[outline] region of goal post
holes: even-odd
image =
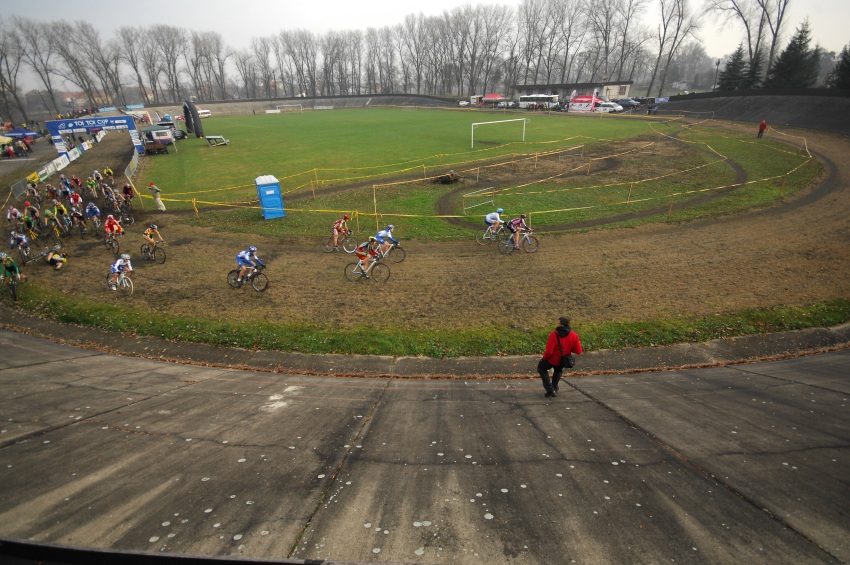
[[[513,119],[493,121],[472,123],[471,126],[471,148],[474,148],[475,131],[478,126],[495,124],[511,122],[523,122],[522,131],[522,141],[525,142],[526,124],[529,118],[516,118],[518,119]]]
[[[280,105],[276,105],[275,109],[277,110],[293,108],[292,109],[298,108],[296,109],[301,113],[303,113],[303,109],[302,104],[282,104]]]

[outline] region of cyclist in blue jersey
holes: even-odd
[[[89,202],[86,207],[85,211],[88,218],[101,217],[101,212],[94,202]]]
[[[10,249],[18,248],[24,253],[28,251],[29,247],[28,239],[22,232],[12,231],[10,235]]]
[[[376,240],[380,245],[380,254],[384,255],[390,246],[390,242],[394,244],[399,244],[398,240],[393,237],[392,233],[394,229],[394,225],[390,224],[385,229],[380,231],[374,236]]]
[[[250,275],[256,267],[256,263],[265,268],[265,264],[256,256],[257,247],[251,246],[246,250],[242,251],[236,255],[237,266],[240,270],[237,279],[238,284],[242,284],[245,274]]]
[[[130,276],[134,272],[131,263],[129,254],[122,254],[119,259],[114,262],[111,266],[111,273],[110,286],[111,290],[117,290],[116,286],[119,273],[126,271],[126,276]]]

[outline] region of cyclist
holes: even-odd
[[[114,192],[112,188],[106,183],[102,183],[101,186],[102,191],[105,201],[105,208],[110,209],[114,208],[116,204],[116,197]]]
[[[12,225],[16,225],[21,217],[21,213],[15,206],[10,204],[8,207],[6,217],[7,221],[12,223]]]
[[[98,184],[90,175],[85,183],[88,194],[93,195],[96,197],[97,193]]]
[[[0,276],[4,282],[14,276],[18,280],[27,278],[21,273],[20,268],[14,260],[4,252],[0,252]]]
[[[506,225],[511,232],[514,240],[514,244],[515,248],[519,248],[519,242],[521,233],[527,231],[532,231],[526,223],[526,214],[521,214],[520,218],[515,218],[506,223]]]
[[[334,251],[338,251],[338,240],[340,233],[345,233],[346,235],[352,232],[347,225],[347,221],[350,220],[350,216],[346,213],[342,218],[335,221],[332,226],[333,241],[333,245]]]
[[[72,190],[77,189],[78,190],[82,188],[83,184],[81,180],[75,175],[72,175],[71,180],[72,186]]]
[[[85,233],[85,217],[83,213],[79,207],[72,207],[70,211],[70,217],[72,225],[76,225],[80,224],[83,226],[83,230]]]
[[[98,170],[94,170],[92,176],[95,181],[99,184],[102,183],[104,177],[103,176]]]
[[[133,271],[129,255],[125,253],[121,255],[119,259],[114,262],[111,266],[111,271],[112,275],[110,285],[111,290],[117,290],[116,286],[119,273],[126,271],[126,276],[130,276],[134,271]]]
[[[89,202],[86,207],[85,211],[86,215],[89,219],[97,218],[101,218],[101,212],[94,202]]]
[[[380,243],[380,254],[384,255],[390,246],[390,242],[394,244],[399,244],[398,240],[393,237],[392,233],[394,229],[394,225],[390,224],[385,229],[380,231],[374,236],[376,240]]]
[[[360,262],[363,273],[368,279],[368,274],[367,274],[372,263],[377,260],[378,252],[377,253],[378,242],[375,236],[371,236],[368,241],[362,243],[355,249],[355,253]]]
[[[236,256],[237,265],[240,270],[236,281],[241,285],[247,272],[248,277],[253,272],[256,267],[254,261],[262,267],[267,266],[256,256],[257,247],[251,246],[246,250],[239,252]]]
[[[19,248],[23,252],[29,251],[29,245],[27,237],[23,233],[16,231],[12,231],[10,235],[10,249]]]
[[[105,241],[108,242],[111,235],[119,234],[123,236],[123,229],[119,223],[114,217],[113,215],[108,215],[103,227],[106,235]]]
[[[112,170],[108,167],[104,167],[103,173],[104,177],[110,181],[110,184],[114,183],[114,174]]]
[[[55,199],[53,200],[54,207],[53,212],[55,217],[58,222],[62,222],[59,224],[66,227],[66,229],[70,227],[71,221],[67,208],[62,203]]]
[[[134,191],[132,187],[128,181],[122,188],[123,199],[126,204],[131,204],[132,199],[134,196]]]
[[[491,237],[495,237],[495,235],[499,228],[502,222],[500,215],[505,212],[502,208],[498,208],[495,212],[488,213],[485,217],[484,222],[489,227],[490,231]]]
[[[153,238],[154,233],[158,237],[160,242],[165,242],[161,235],[156,224],[150,224],[149,228],[148,228],[142,233],[149,246],[151,251],[152,251],[156,248],[156,244]]]
[[[79,208],[81,204],[82,200],[81,194],[75,191],[72,191],[68,199],[70,204],[72,208]]]
[[[54,270],[59,270],[62,266],[67,260],[67,254],[63,252],[64,253],[59,253],[54,250],[52,250],[47,253],[46,259],[47,263],[54,267]]]

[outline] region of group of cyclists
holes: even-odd
[[[494,237],[503,223],[511,234],[511,236],[514,240],[515,247],[519,247],[519,241],[522,233],[526,231],[532,231],[526,222],[527,214],[521,214],[520,216],[507,221],[503,221],[500,215],[504,213],[504,209],[499,208],[495,211],[487,214],[484,219],[484,223],[488,226],[490,232]]]
[[[80,225],[85,230],[86,221],[102,222],[106,238],[123,235],[124,229],[113,214],[108,214],[105,220],[96,200],[102,200],[104,209],[119,211],[124,206],[131,206],[135,193],[128,181],[120,191],[114,189],[114,172],[106,166],[102,173],[96,169],[84,184],[76,175],[66,176],[61,174],[56,186],[45,184],[42,188],[36,183],[31,183],[27,192],[27,199],[23,204],[23,211],[11,204],[7,207],[6,220],[12,227],[10,231],[10,250],[18,250],[25,263],[30,254],[30,234],[38,239],[44,231],[57,227],[61,233],[67,233],[73,226]],[[5,284],[12,276],[17,280],[25,280],[21,267],[8,253],[0,252],[0,275]],[[61,244],[47,249],[35,258],[44,257],[45,261],[55,270],[61,269],[68,259],[68,253],[60,252]],[[110,288],[116,290],[115,284],[119,273],[133,274],[133,270],[129,255],[124,253],[110,266],[111,277]],[[164,240],[156,224],[151,224],[143,233],[143,238],[151,249]],[[82,208],[84,191],[88,191],[89,202]]]

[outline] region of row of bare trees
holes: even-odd
[[[253,38],[248,49],[235,50],[215,31],[194,31],[168,25],[116,28],[110,37],[87,22],[42,22],[15,17],[0,21],[0,104],[23,111],[19,73],[28,68],[37,78],[43,103],[51,113],[61,112],[63,105],[56,95],[59,86],[81,90],[91,106],[103,105],[175,103],[191,96],[198,101],[349,94],[402,93],[453,96],[509,90],[510,85],[587,83],[640,79],[648,81],[647,96],[655,89],[660,94],[671,78],[674,62],[683,45],[692,44],[702,16],[710,12],[742,27],[753,58],[767,45],[772,59],[789,0],[711,0],[697,13],[687,0],[525,0],[516,8],[499,5],[464,5],[434,17],[411,13],[395,26],[318,34],[304,30],[282,30],[277,35]],[[651,7],[661,12],[653,26],[645,24],[645,15]]]

